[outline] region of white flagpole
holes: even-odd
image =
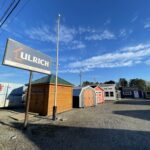
[[[57,38],[56,53],[56,72],[55,87],[55,92],[54,99],[53,114],[53,120],[56,120],[57,108],[57,92],[58,78],[58,67],[59,63],[58,65],[59,59],[58,60],[59,54],[59,39],[60,25],[60,19],[61,15],[59,13],[58,17],[58,21],[57,24],[58,22],[57,27]]]

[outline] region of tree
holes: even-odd
[[[93,84],[93,82],[85,81],[82,83],[82,86],[85,86]]]
[[[82,86],[93,85],[98,85],[99,83],[100,82],[96,82],[84,81],[82,84]]]
[[[109,81],[104,82],[104,84],[115,84],[115,81],[111,80]]]
[[[139,78],[135,79],[131,79],[129,83],[130,88],[131,87],[138,88],[141,90],[145,90],[147,86],[146,87],[146,83],[145,80],[141,79],[137,79]]]
[[[128,85],[128,81],[124,78],[120,78],[119,81],[119,87],[127,87]]]

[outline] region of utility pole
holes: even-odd
[[[80,80],[80,88],[82,85],[82,72],[81,70],[79,74]]]
[[[59,13],[57,23],[57,36],[56,51],[56,71],[55,86],[54,100],[53,113],[53,118],[51,118],[55,121],[56,120],[57,108],[57,93],[58,79],[58,64],[59,50],[59,39],[60,25],[60,19],[61,15]]]

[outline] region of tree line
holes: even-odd
[[[103,82],[96,82],[84,81],[82,84],[82,86],[92,85],[105,84],[116,84],[116,87],[117,89],[129,87],[130,88],[137,88],[141,90],[148,90],[146,91],[150,90],[150,82],[146,81],[145,80],[136,78],[137,79],[132,79],[128,80],[124,78],[120,78],[118,82],[113,81],[113,80],[108,81],[101,83]]]

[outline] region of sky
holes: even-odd
[[[61,14],[60,23],[60,36],[59,59],[59,76],[76,85],[79,85],[80,81],[79,73],[82,72],[82,81],[89,81],[96,82],[94,81],[102,82],[110,80],[118,81],[119,78],[125,78],[128,80],[134,78],[140,78],[150,81],[150,8],[149,10],[150,0],[81,0],[27,0],[22,0],[18,6],[8,19],[6,23],[0,29],[0,60],[2,63],[7,38],[11,38],[50,56],[53,62],[51,68],[52,73],[55,73],[56,51],[56,34],[58,14]],[[0,65],[0,81],[4,82],[28,83],[29,71],[14,68]],[[0,2],[0,18],[12,0],[6,1],[2,0]],[[34,73],[33,76],[33,80],[41,77],[44,74]]]

